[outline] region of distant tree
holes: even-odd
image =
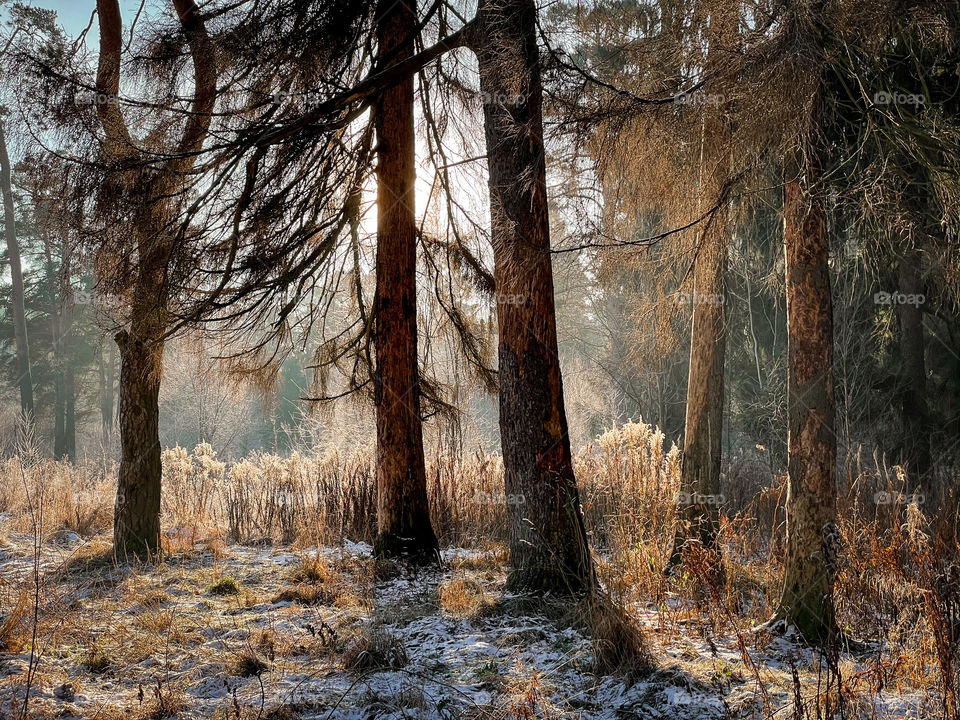
[[[0,192],[2,192],[4,212],[4,232],[12,282],[11,299],[11,312],[14,328],[16,355],[16,384],[19,388],[22,415],[26,418],[32,419],[34,412],[33,384],[26,318],[24,280],[20,251],[16,228],[15,207],[12,184],[12,169],[7,147],[5,124],[0,120]]]

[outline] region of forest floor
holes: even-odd
[[[145,719],[166,717],[242,719],[559,718],[796,718],[798,696],[808,717],[819,717],[815,705],[824,702],[826,670],[819,655],[786,639],[748,630],[721,634],[707,617],[670,611],[671,599],[629,608],[644,630],[654,668],[633,677],[596,672],[591,638],[558,601],[544,608],[504,592],[504,553],[445,550],[443,568],[415,572],[375,565],[368,545],[351,543],[331,548],[252,547],[182,539],[181,549],[153,566],[116,566],[105,539],[86,541],[69,532],[39,547],[39,619],[34,643],[35,560],[31,535],[0,532],[0,633],[6,632],[8,649],[0,654],[0,717],[21,717],[26,687],[30,680],[29,718]],[[922,688],[892,688],[879,694],[861,690],[875,685],[873,654],[839,657],[846,717],[919,718],[940,716],[933,691]]]

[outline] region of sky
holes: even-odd
[[[38,8],[51,9],[57,11],[59,22],[70,36],[77,36],[90,22],[91,16],[96,6],[96,0],[27,0],[28,4]],[[136,14],[140,4],[140,0],[120,0],[121,12],[125,23],[131,21]],[[97,25],[95,21],[88,34],[87,40],[88,44],[95,44],[98,38]],[[155,4],[157,0],[147,0],[147,8]]]

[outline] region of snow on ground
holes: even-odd
[[[794,666],[804,694],[816,685],[819,664],[813,653],[781,638],[759,645],[749,633],[747,662],[735,633],[715,637],[690,622],[669,621],[653,606],[632,608],[645,630],[658,670],[634,680],[594,673],[591,641],[581,630],[530,610],[531,605],[503,592],[504,570],[492,556],[461,549],[444,552],[445,568],[414,572],[397,568],[377,575],[368,545],[349,543],[333,548],[218,547],[200,544],[157,565],[135,570],[96,561],[96,546],[66,534],[41,547],[41,617],[30,705],[34,717],[85,718],[325,718],[329,719],[576,718],[585,720],[647,718],[793,717]],[[11,534],[0,551],[0,624],[13,613],[17,598],[32,597],[34,563],[30,537]],[[924,691],[902,689],[897,693],[851,700],[852,717],[938,717],[936,701]],[[0,653],[0,716],[19,717],[30,662],[29,637],[19,652]],[[854,678],[869,672],[870,659],[844,658],[844,672]],[[321,559],[316,577],[302,577],[316,556]]]

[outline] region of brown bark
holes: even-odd
[[[25,295],[19,244],[16,236],[15,213],[12,185],[12,172],[6,144],[5,127],[0,122],[0,191],[3,197],[4,217],[4,231],[11,273],[11,299],[15,341],[17,384],[19,388],[23,416],[29,419],[33,418],[34,406],[28,338],[25,314]]]
[[[148,556],[159,551],[161,470],[158,402],[165,334],[169,323],[169,290],[165,281],[166,270],[176,243],[170,231],[183,174],[190,171],[206,137],[216,98],[216,59],[200,13],[193,0],[171,0],[190,49],[194,73],[194,98],[181,138],[162,166],[150,178],[135,169],[138,161],[146,158],[133,143],[118,103],[98,103],[98,115],[105,135],[104,152],[118,170],[117,188],[123,196],[137,199],[130,227],[136,243],[138,263],[133,288],[129,327],[115,336],[120,352],[119,417],[121,453],[114,521],[114,543],[118,553]],[[118,96],[123,43],[122,24],[118,0],[97,0],[100,29],[100,53],[97,77],[97,90],[109,96]]]
[[[571,457],[558,353],[550,247],[542,118],[542,92],[535,23],[536,9],[533,0],[480,0],[477,14],[478,34],[473,46],[478,57],[488,159],[491,225],[497,295],[499,346],[499,417],[508,503],[511,588],[537,591],[579,592],[593,588],[594,574]]]
[[[378,234],[374,309],[376,358],[375,389],[377,440],[378,535],[374,544],[377,555],[428,563],[438,558],[439,547],[429,517],[422,432],[417,340],[414,89],[412,74],[380,95],[375,110],[378,163]],[[391,66],[413,56],[417,20],[414,0],[382,0],[378,6],[377,33],[380,56],[389,56]]]
[[[809,159],[804,167],[796,155],[785,166],[784,213],[789,371],[788,398],[788,450],[787,553],[783,586],[777,616],[796,628],[809,643],[826,643],[836,632],[832,593],[836,544],[836,438],[834,430],[833,329],[831,286],[829,274],[829,243],[822,200],[811,193],[818,170]]]
[[[902,434],[904,445],[903,458],[912,486],[927,492],[931,459],[931,454],[927,411],[925,346],[922,311],[919,304],[911,301],[923,292],[918,272],[919,254],[911,248],[901,256],[899,267],[899,293],[907,298],[908,302],[899,302],[897,306],[901,363],[901,402]]]
[[[160,546],[161,453],[158,428],[159,418],[158,406],[163,348],[162,344],[145,340],[141,335],[122,330],[116,337],[121,359],[119,411],[119,424],[121,440],[121,460],[114,518],[114,540],[116,552],[122,556],[128,555],[146,557],[157,553]]]

